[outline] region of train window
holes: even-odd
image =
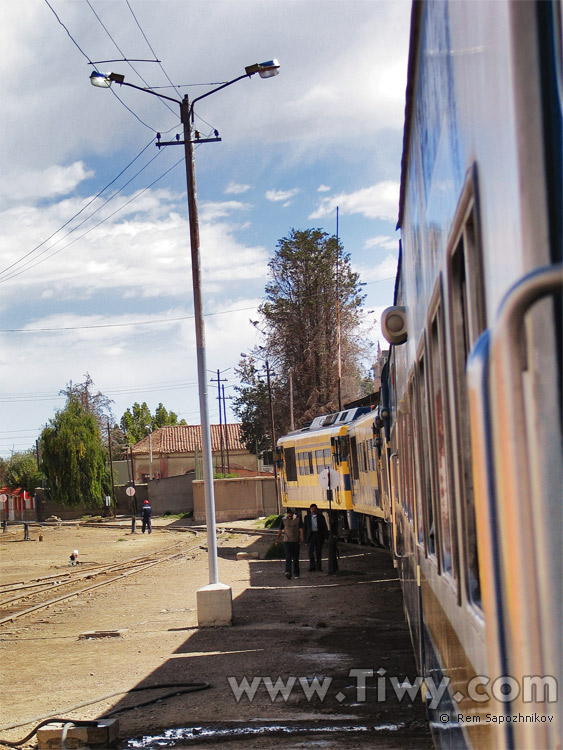
[[[459,505],[462,514],[466,568],[467,596],[480,607],[481,601],[476,533],[475,510],[470,438],[469,430],[464,427],[469,424],[469,407],[465,374],[467,359],[477,339],[486,327],[486,318],[484,304],[484,284],[476,212],[471,191],[468,199],[462,206],[462,220],[452,246],[449,271],[450,290],[451,330],[453,355],[455,414],[455,425],[458,444],[458,463],[460,499]]]
[[[430,433],[427,408],[428,398],[426,382],[425,361],[424,354],[419,359],[418,368],[417,391],[418,397],[415,401],[417,409],[415,422],[420,426],[419,437],[416,441],[420,458],[419,464],[420,470],[420,491],[423,514],[423,532],[427,554],[434,556],[436,552],[434,525],[434,510],[432,502],[429,445],[428,437]]]
[[[340,461],[347,461],[349,457],[350,451],[349,438],[346,436],[344,436],[339,439],[339,443]]]
[[[331,466],[331,450],[327,448],[323,449],[323,453],[324,461],[325,468],[330,468]]]
[[[286,448],[284,451],[285,468],[286,476],[287,481],[297,481],[297,470],[295,448]]]
[[[440,557],[443,571],[457,577],[455,510],[451,488],[451,476],[452,472],[448,425],[448,392],[446,380],[445,355],[443,338],[442,309],[439,305],[432,321],[430,331],[430,365],[429,378],[431,389],[431,418],[432,424],[431,433],[434,456],[434,478],[435,494],[438,500],[438,514],[440,549]]]
[[[307,457],[308,455],[308,472],[306,472],[310,475],[315,473],[314,466],[313,458],[313,454],[312,452],[308,452]]]
[[[402,462],[403,486],[403,508],[410,521],[413,517],[413,510],[412,493],[413,489],[412,478],[412,436],[410,414],[403,415],[402,423],[404,459]]]
[[[410,396],[412,412],[412,449],[413,471],[414,475],[413,480],[413,488],[416,516],[417,540],[418,544],[423,544],[423,530],[422,496],[421,487],[422,482],[421,473],[421,450],[422,434],[420,428],[417,400],[417,388],[418,372],[415,370],[415,379],[411,380],[410,391]]]
[[[359,479],[358,459],[357,444],[356,437],[353,435],[350,439],[350,444],[351,468],[352,479]]]

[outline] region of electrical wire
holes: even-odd
[[[165,683],[157,685],[147,685],[116,691],[86,702],[81,703],[69,708],[65,712],[69,712],[121,695],[149,690],[169,689],[174,687],[174,690],[144,702],[106,712],[99,719],[108,718],[118,713],[143,707],[176,696],[211,688],[210,682],[186,682],[184,683]],[[17,724],[2,728],[2,731],[21,727],[43,718],[28,735],[18,741],[10,741],[0,738],[0,742],[10,747],[17,747],[24,744],[35,735],[40,728],[50,723],[60,723],[65,724],[70,723],[76,726],[94,726],[98,720],[76,720],[68,718],[50,717],[46,718],[42,716]]]
[[[118,189],[90,214],[78,224],[48,247],[41,252],[38,257],[43,255],[48,252],[82,226],[105,206],[115,197],[120,193],[154,161],[159,156],[160,151],[134,175],[123,185]],[[0,278],[0,283],[9,280],[40,263],[34,263],[33,265],[31,260],[25,263],[23,267],[3,278]],[[43,260],[46,260],[51,257],[64,248],[60,248],[60,249]],[[89,206],[95,199],[94,197],[88,204]],[[40,244],[45,244],[47,240]],[[0,276],[4,273],[5,272],[1,272]],[[68,222],[63,226],[67,226]],[[51,235],[50,239],[55,235]]]
[[[118,175],[114,178],[90,200],[75,214],[70,218],[60,227],[48,237],[31,250],[8,266],[0,271],[0,276],[32,254],[39,249],[60,232],[82,213],[129,169],[133,164],[146,150],[154,141],[152,138],[145,147],[120,171]]]
[[[93,65],[90,59],[73,37],[67,27],[62,21],[48,0],[45,0],[45,2],[52,12],[61,26],[62,26],[73,43],[90,65]],[[153,132],[157,132],[156,130],[146,123],[127,105],[121,99],[113,89],[110,89],[111,92],[126,109],[144,126]]]
[[[27,263],[27,267],[1,279],[0,284],[10,280],[31,269],[51,258],[58,253],[72,245],[106,222],[121,211],[155,185],[181,163],[185,161],[183,157],[174,164],[146,187],[106,217],[90,228],[82,234],[46,257],[31,264]]]
[[[104,324],[96,324],[81,326],[47,327],[30,329],[26,328],[0,329],[0,333],[36,333],[96,329],[143,326],[179,322],[193,319],[194,315],[188,315],[175,318],[166,318],[149,321],[143,321],[122,323]],[[256,310],[256,306],[241,308],[235,308],[204,313],[204,317],[211,317],[219,315]],[[365,286],[380,283],[394,279],[396,277],[392,276],[365,283]]]
[[[149,41],[136,16],[130,4],[129,0],[125,0],[128,7],[139,29],[156,61],[159,65],[162,71],[173,89],[177,91],[177,90],[186,86],[176,86],[169,77],[162,64],[158,59],[157,55]],[[204,123],[214,132],[215,127],[209,123],[196,113],[196,117]],[[222,85],[227,82],[223,81],[223,82],[207,84],[191,84],[192,86],[201,85]],[[169,88],[167,87],[152,87],[152,91],[160,88]]]
[[[134,66],[127,58],[125,54],[121,49],[106,26],[101,19],[89,0],[85,0],[87,4],[98,21],[116,48],[123,56],[127,63],[139,78],[142,80],[146,87],[150,89],[150,85],[148,83]],[[174,113],[178,118],[178,113],[170,107],[170,106],[164,99],[160,99],[161,103],[170,111]]]
[[[171,79],[164,68],[162,64],[158,59],[157,55],[149,41],[138,19],[133,10],[129,0],[125,0],[126,4],[130,11],[133,18],[139,29],[149,48],[155,59],[172,88],[176,89],[177,88],[173,83]]]

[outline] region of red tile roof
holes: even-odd
[[[152,433],[152,449],[154,454],[179,454],[194,453],[196,449],[201,451],[201,425],[180,425],[178,426],[169,426],[158,428]],[[229,450],[246,451],[240,437],[240,424],[226,424]],[[210,425],[212,452],[221,452],[221,427],[224,435],[225,425]],[[147,436],[132,447],[133,454],[149,454],[149,437]]]

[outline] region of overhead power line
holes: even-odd
[[[64,29],[71,40],[76,47],[89,64],[93,64],[88,56],[71,34],[68,28],[63,22],[48,0],[45,0],[45,2],[56,18],[58,22]],[[157,132],[157,130],[153,128],[142,120],[129,106],[125,104],[115,91],[114,89],[110,89],[111,92],[126,109],[144,126],[153,132]]]
[[[73,240],[44,258],[33,263],[27,262],[26,267],[20,270],[16,271],[0,280],[0,284],[10,280],[46,261],[84,237],[98,227],[106,222],[121,211],[155,185],[181,163],[185,160],[183,157],[174,164],[162,174],[121,206],[106,217],[84,232]],[[41,255],[45,252],[52,248],[49,248],[42,252]],[[106,205],[110,198],[102,205]],[[70,232],[65,236],[68,236],[72,233]],[[151,161],[154,161],[155,156]]]
[[[90,0],[85,1],[98,21],[120,54],[122,54],[127,63],[137,76],[142,80],[146,87],[150,89],[150,85],[130,61],[117,43],[107,27],[103,22],[101,18],[91,4]],[[162,99],[160,99],[161,102],[167,109],[178,117],[178,112],[172,109],[169,104]]]
[[[60,227],[48,237],[17,260],[12,263],[8,266],[0,271],[0,276],[13,267],[20,263],[39,249],[60,232],[82,213],[125,173],[153,142],[153,138],[149,142],[116,176],[92,198],[75,214],[71,217]],[[117,194],[116,192],[106,203]],[[142,169],[134,176],[136,177]],[[76,227],[70,231],[75,231]],[[89,218],[94,214],[90,214]],[[72,232],[69,232],[66,236]]]

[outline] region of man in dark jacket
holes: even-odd
[[[141,514],[142,518],[142,533],[146,533],[144,532],[147,526],[149,535],[152,531],[152,525],[151,520],[152,508],[148,500],[145,500],[143,505]]]
[[[322,571],[322,547],[324,542],[328,537],[328,528],[323,515],[319,513],[316,504],[311,504],[309,512],[305,518],[304,527],[305,540],[308,546],[309,560],[310,566],[308,571]]]

